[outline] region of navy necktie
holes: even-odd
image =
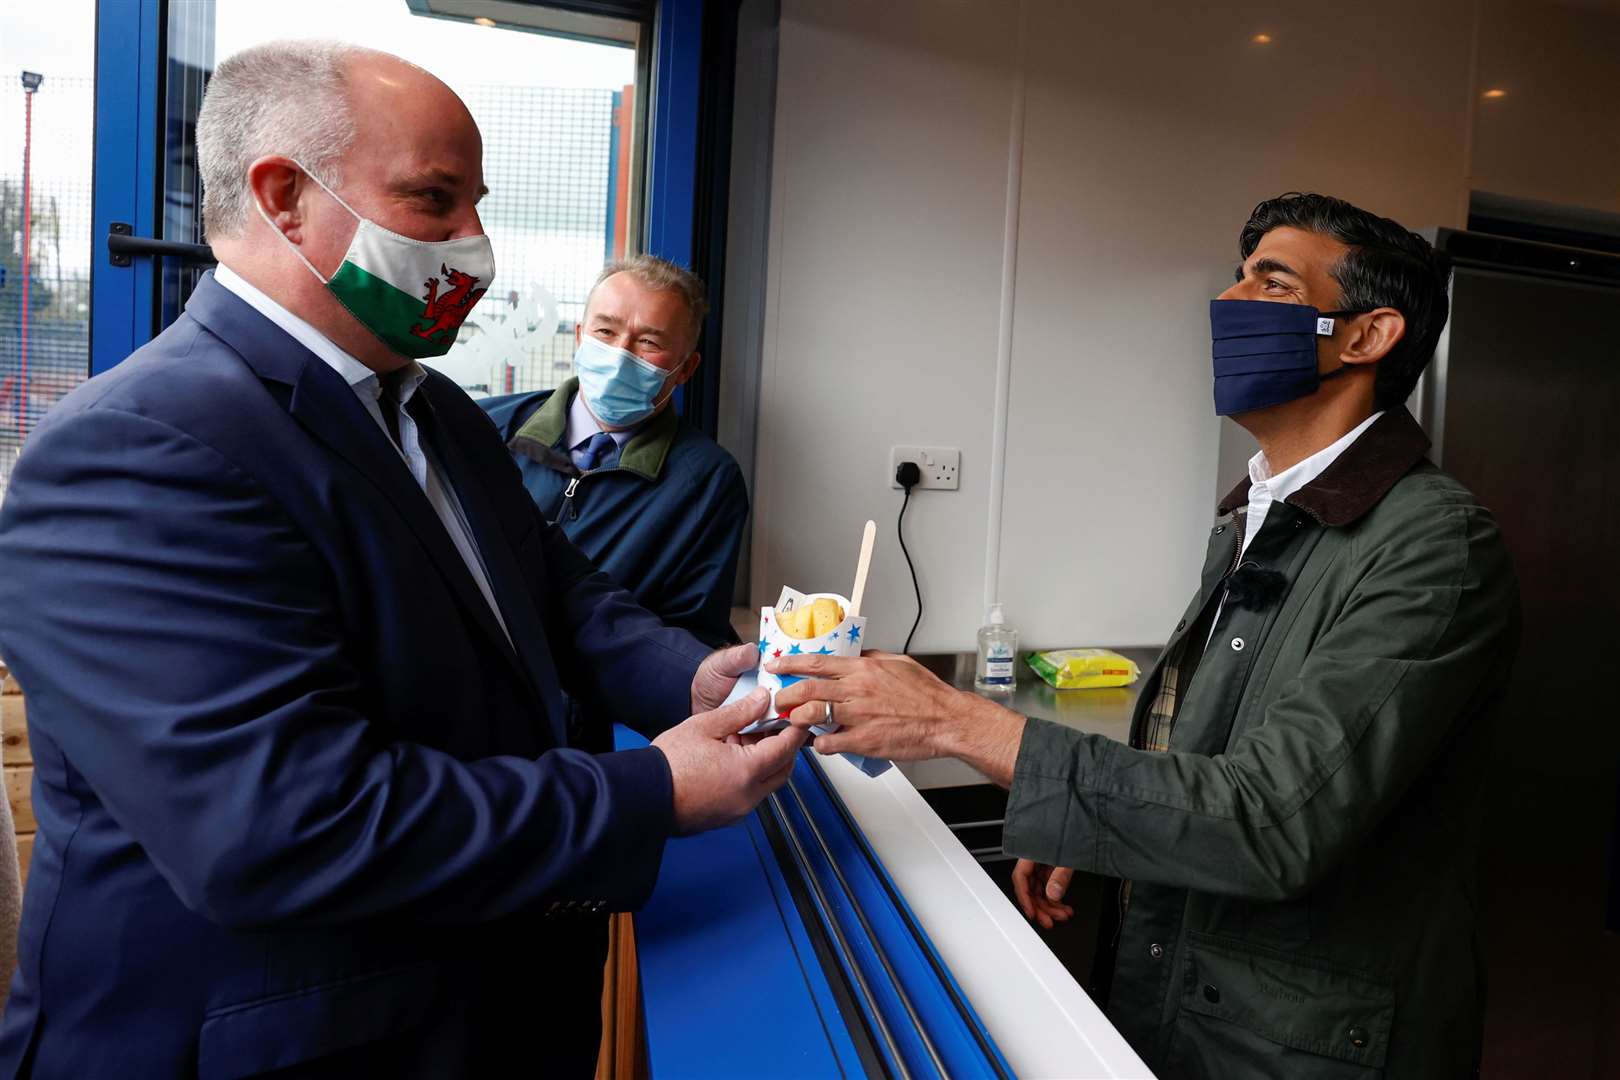
[[[572,452],[572,459],[581,472],[591,472],[610,463],[616,449],[616,442],[609,433],[599,432],[591,436],[583,446]]]
[[[378,400],[378,404],[387,432],[397,447],[403,449],[400,427],[399,412],[402,407],[398,394],[398,378],[396,372],[378,376],[380,389]]]

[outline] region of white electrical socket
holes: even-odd
[[[961,454],[959,448],[904,446],[896,446],[891,449],[891,457],[888,473],[892,488],[900,489],[902,485],[894,479],[896,471],[901,464],[908,461],[916,463],[921,471],[921,479],[915,488],[919,490],[957,490],[960,485],[960,468]]]

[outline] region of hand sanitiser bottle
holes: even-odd
[[[979,629],[975,685],[981,691],[1010,692],[1014,689],[1016,678],[1015,671],[1018,642],[1018,630],[1005,624],[1001,605],[997,603],[990,606],[986,624]]]

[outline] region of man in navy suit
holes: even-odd
[[[414,362],[444,348],[494,270],[475,206],[483,190],[480,135],[460,100],[433,77],[391,56],[324,42],[263,45],[218,66],[197,129],[207,225],[222,268],[201,282],[182,317],[145,348],[63,400],[29,441],[0,514],[0,648],[29,697],[38,827],[11,1002],[0,1031],[0,1070],[6,1077],[398,1077],[589,1076],[595,1063],[605,911],[635,909],[652,889],[666,837],[735,821],[787,776],[801,737],[742,740],[735,733],[764,713],[762,697],[716,708],[755,656],[751,645],[714,654],[638,606],[539,516],[492,424],[455,386]],[[613,718],[656,736],[646,749],[606,753]],[[586,704],[571,731],[563,695]]]

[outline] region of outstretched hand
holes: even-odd
[[[1001,786],[1009,788],[1026,719],[975,694],[953,688],[908,656],[871,651],[858,658],[817,655],[785,656],[766,664],[767,671],[802,678],[777,693],[776,706],[797,728],[808,728],[831,720],[841,727],[832,734],[817,736],[814,744],[818,754],[852,753],[868,757],[901,761],[953,756],[961,759]]]
[[[767,664],[767,670],[803,679],[777,692],[776,705],[779,714],[788,714],[793,726],[805,728],[827,722],[827,702],[833,703],[833,718],[841,730],[816,738],[816,749],[822,753],[849,753],[892,760],[914,760],[938,757],[948,752],[939,735],[949,716],[965,706],[964,696],[909,657],[872,651],[858,658],[815,655],[785,656]]]

